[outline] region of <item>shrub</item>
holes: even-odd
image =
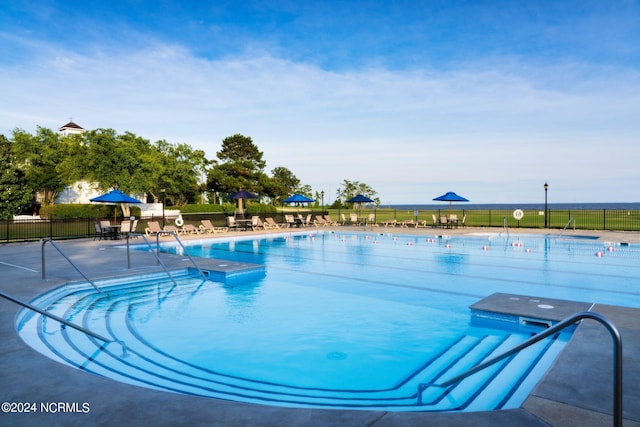
[[[40,210],[40,216],[44,218],[108,218],[113,217],[114,213],[114,209],[118,208],[117,216],[122,218],[122,213],[120,207],[118,206],[103,204],[56,204],[54,205],[42,206]],[[133,216],[139,217],[141,213],[140,208],[135,206],[130,206],[131,214]]]

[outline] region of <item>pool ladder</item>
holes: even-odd
[[[509,229],[508,224],[507,217],[504,217],[503,220],[503,229],[505,233],[506,231],[507,237],[508,239],[509,237]],[[502,234],[502,230],[499,234],[500,238]]]
[[[176,283],[169,271],[159,257],[159,246],[160,248],[159,239],[160,235],[169,235],[173,236],[182,249],[184,254],[191,262],[204,280],[210,280],[207,276],[197,264],[193,258],[188,252],[182,241],[180,239],[175,231],[167,231],[163,230],[155,233],[156,237],[156,247],[155,252],[145,234],[137,233],[129,233],[127,236],[127,256],[128,268],[130,268],[130,250],[129,241],[130,237],[141,237],[145,242],[155,257],[158,262],[169,276],[175,285]]]
[[[622,427],[623,419],[623,363],[622,342],[620,334],[614,324],[604,316],[595,312],[578,312],[540,333],[533,336],[520,344],[505,352],[485,362],[479,364],[469,369],[463,373],[439,384],[431,383],[422,383],[418,385],[418,404],[422,404],[422,392],[428,387],[432,386],[441,388],[445,388],[458,383],[466,378],[507,358],[542,340],[575,324],[584,319],[591,319],[596,321],[603,325],[609,332],[613,341],[613,363],[614,373],[613,386],[614,390],[613,403],[613,425],[616,427]]]
[[[573,230],[575,233],[575,220],[572,216],[564,227],[560,234],[562,237],[562,235],[573,221]]]

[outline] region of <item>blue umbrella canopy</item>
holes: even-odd
[[[244,199],[259,199],[259,196],[248,191],[244,190],[240,190],[239,192],[235,193],[230,196],[232,200],[238,200],[238,212],[244,216],[243,198]]]
[[[458,195],[454,192],[448,192],[446,193],[433,199],[434,201],[463,202],[468,202],[469,200],[463,197]]]
[[[240,190],[240,191],[231,195],[230,197],[235,200],[240,199],[257,199],[260,197],[259,196],[248,191],[244,190]]]
[[[140,203],[142,202],[128,195],[117,189],[114,189],[108,193],[98,196],[89,200],[92,202],[113,203]]]
[[[361,194],[359,194],[346,201],[349,203],[372,203],[375,202],[371,199]]]
[[[458,195],[454,192],[448,192],[432,200],[437,201],[442,201],[449,202],[450,209],[451,207],[452,202],[468,202],[469,200],[463,197]]]
[[[282,201],[284,202],[282,203],[309,203],[314,201],[314,200],[300,194],[295,194]]]

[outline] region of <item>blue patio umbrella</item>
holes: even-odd
[[[142,202],[128,195],[117,189],[115,189],[107,193],[90,199],[91,202],[114,203],[140,203]]]
[[[371,203],[375,202],[371,199],[361,194],[359,194],[346,201],[349,203],[359,203],[361,207],[362,203]],[[358,209],[356,205],[356,212],[358,215]]]
[[[371,199],[361,194],[359,194],[346,201],[349,203],[372,203],[375,202]]]
[[[259,196],[250,192],[246,190],[240,190],[240,191],[231,195],[230,198],[234,200],[245,199],[257,199],[260,197]]]
[[[244,217],[243,199],[257,199],[260,197],[259,196],[250,192],[246,190],[240,190],[240,191],[231,195],[230,198],[234,200],[238,200],[238,213],[242,214]]]
[[[448,192],[432,200],[437,201],[442,201],[449,202],[451,207],[451,202],[468,202],[469,200],[463,197],[458,195],[454,192]]]
[[[309,203],[314,201],[314,200],[300,194],[295,194],[282,201],[284,202],[282,203]]]
[[[130,196],[117,189],[115,189],[107,193],[90,199],[91,202],[110,203],[118,204],[127,203],[141,203],[141,201]],[[116,221],[117,213],[117,207],[114,211],[114,221]]]

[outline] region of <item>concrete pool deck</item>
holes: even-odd
[[[63,425],[154,425],[289,426],[332,426],[377,427],[419,425],[430,426],[593,426],[612,425],[613,387],[612,341],[607,330],[595,322],[584,321],[557,360],[519,409],[469,413],[438,413],[297,409],[255,405],[169,393],[128,385],[77,370],[49,359],[22,342],[15,329],[15,318],[20,306],[0,297],[0,402],[36,403],[38,413],[0,413],[0,426]],[[0,244],[0,291],[26,302],[48,290],[82,278],[54,249],[46,245],[46,280],[42,280],[41,242]],[[132,253],[131,269],[127,269],[126,253],[118,248],[124,241],[97,241],[82,239],[57,242],[67,255],[92,279],[96,279],[161,270],[153,256],[144,252]],[[640,309],[594,304],[591,310],[608,317],[619,330],[623,339],[624,377],[624,425],[640,427]],[[372,231],[383,233],[439,235],[498,233],[500,229],[407,229],[376,227]],[[640,233],[602,232],[566,232],[565,235],[597,236],[601,241],[624,242],[640,246]],[[162,255],[168,269],[189,266],[185,257]],[[545,233],[544,230],[511,230],[511,234]],[[249,232],[232,232],[212,237],[246,236]],[[56,413],[41,413],[41,403],[50,409],[62,408]],[[363,231],[363,227],[334,227],[335,230]],[[63,412],[64,404],[71,412]]]

